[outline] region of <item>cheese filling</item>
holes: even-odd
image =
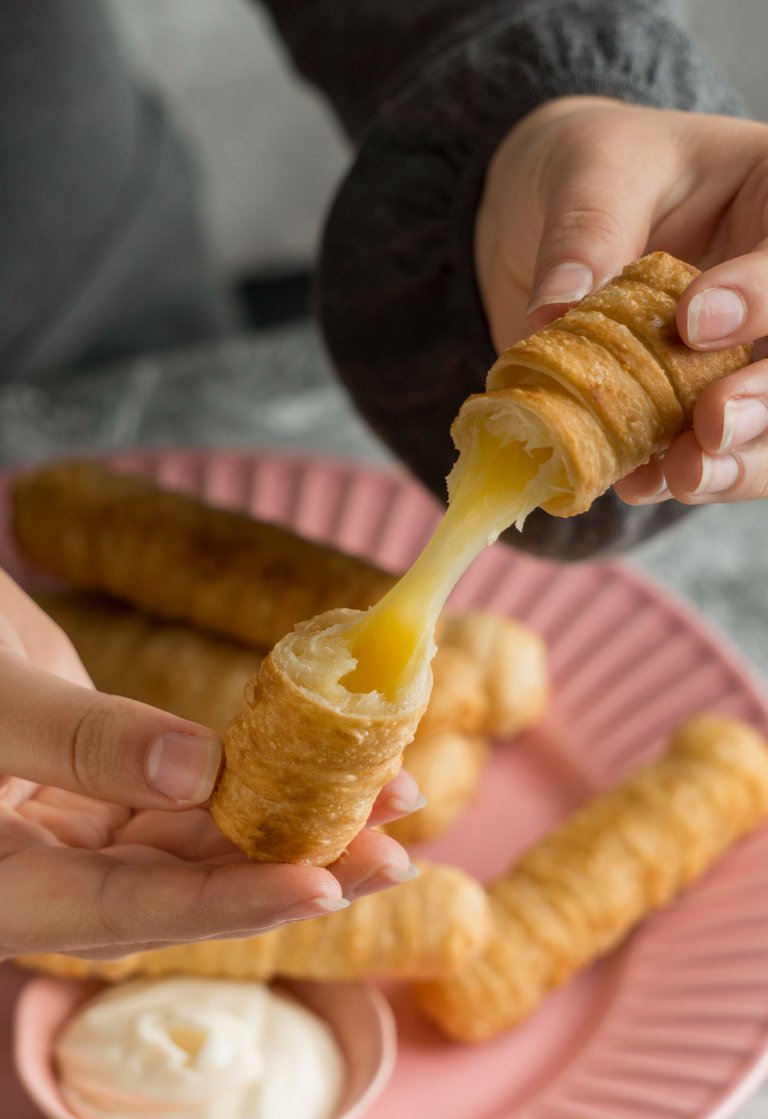
[[[390,699],[419,672],[434,653],[434,629],[438,617],[452,589],[478,554],[514,522],[520,529],[527,515],[562,488],[562,468],[551,447],[506,439],[488,426],[478,427],[470,444],[463,450],[448,480],[450,499],[448,509],[424,551],[397,584],[347,632],[346,639],[357,666],[340,681],[349,692],[378,692]]]

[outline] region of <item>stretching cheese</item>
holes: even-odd
[[[378,691],[391,700],[423,667],[434,653],[434,630],[438,616],[452,588],[480,551],[513,523],[521,527],[528,514],[564,486],[562,468],[552,446],[537,445],[538,441],[507,441],[489,426],[477,426],[467,449],[461,455],[449,479],[450,506],[432,538],[411,569],[346,635],[349,648],[358,665],[341,681],[350,692]]]

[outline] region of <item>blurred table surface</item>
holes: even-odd
[[[395,462],[388,450],[370,433],[333,377],[313,327],[301,322],[192,349],[145,356],[100,369],[73,373],[51,380],[0,386],[0,465],[5,467],[79,453],[137,448],[181,447],[278,448],[347,457],[380,464]],[[678,526],[634,550],[626,560],[684,598],[729,639],[764,680],[768,672],[768,513],[761,503],[711,506],[696,512]],[[768,1084],[736,1112],[737,1119],[762,1119],[768,1112]]]

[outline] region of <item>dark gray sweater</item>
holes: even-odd
[[[374,429],[434,492],[444,497],[444,479],[455,457],[448,428],[464,396],[483,387],[485,373],[495,356],[475,282],[472,249],[474,219],[490,154],[503,136],[531,108],[561,94],[586,93],[607,95],[635,103],[740,115],[745,109],[710,61],[670,17],[674,5],[657,0],[265,0],[300,72],[325,92],[356,145],[356,158],[338,193],[325,228],[317,293],[319,317],[334,364],[360,410]],[[585,516],[562,521],[539,512],[529,519],[522,542],[515,533],[511,541],[566,559],[630,545],[680,517],[686,510],[676,503],[631,510],[610,493]]]
[[[608,94],[634,102],[737,114],[742,108],[709,61],[669,19],[670,5],[659,0],[265,0],[297,69],[327,95],[356,146],[356,157],[329,214],[318,272],[317,307],[330,352],[361,413],[409,466],[441,497],[453,454],[448,428],[464,396],[480,387],[494,355],[475,283],[472,259],[473,221],[489,156],[502,136],[527,110],[558,95],[577,92]],[[147,349],[207,335],[227,325],[200,233],[193,174],[161,104],[137,82],[98,0],[2,0],[0,21],[0,379],[56,374],[76,364],[95,364],[136,347]],[[632,512],[610,495],[587,517],[560,520],[537,514],[529,519],[522,545],[571,558],[630,543],[681,514],[676,503]]]

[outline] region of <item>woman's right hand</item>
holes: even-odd
[[[478,216],[475,248],[478,281],[493,339],[499,350],[547,324],[642,254],[662,248],[702,268],[678,302],[677,325],[682,341],[695,350],[710,351],[757,340],[759,360],[706,387],[695,405],[692,429],[677,436],[661,460],[652,460],[616,485],[617,494],[630,504],[650,504],[675,498],[686,505],[768,499],[768,299],[768,125],[760,122],[638,106],[600,97],[568,95],[537,107],[510,130],[491,160]]]

